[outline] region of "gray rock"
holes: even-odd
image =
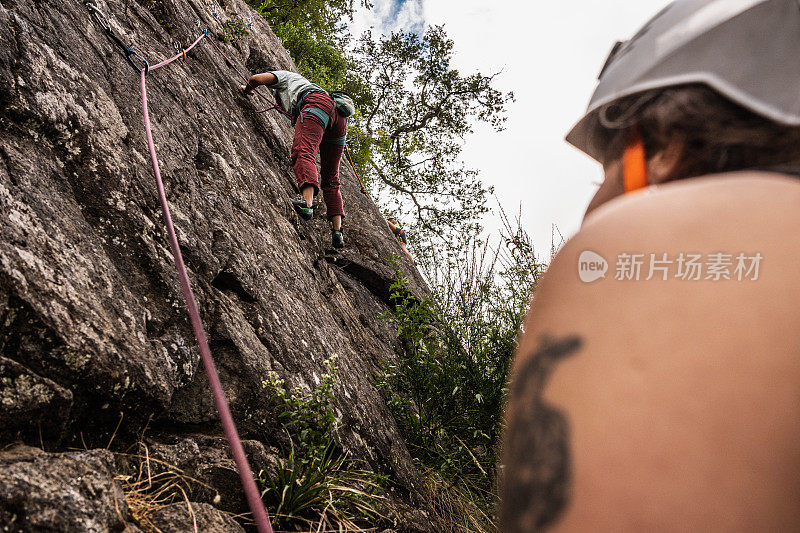
[[[435,533],[441,530],[440,526],[435,520],[431,518],[428,512],[419,509],[404,513],[399,518],[397,528],[398,533]]]
[[[48,404],[70,433],[106,444],[124,412],[122,431],[132,435],[152,417],[158,428],[218,433],[218,417],[198,355],[163,228],[142,122],[138,75],[92,19],[82,0],[43,3],[37,0],[18,0],[0,3],[0,319],[0,347],[5,358],[24,367],[23,373],[53,393],[52,400],[14,404],[33,413]],[[399,430],[373,383],[378,362],[396,353],[397,335],[376,316],[386,311],[395,255],[418,297],[428,292],[423,279],[405,257],[377,207],[362,192],[348,163],[341,165],[342,192],[347,212],[344,252],[332,251],[324,206],[318,197],[313,221],[299,220],[287,201],[296,193],[288,157],[294,130],[278,113],[255,114],[269,102],[262,96],[248,99],[238,93],[240,80],[208,42],[202,42],[182,60],[147,75],[149,105],[157,149],[173,218],[215,360],[237,425],[247,438],[273,445],[280,428],[261,384],[270,370],[293,386],[316,386],[329,357],[338,356],[337,411],[343,424],[338,444],[377,471],[390,474],[395,485],[411,502],[424,500],[420,480]],[[196,37],[195,19],[219,37],[225,21],[246,18],[253,10],[240,0],[225,0],[216,19],[202,0],[151,2],[97,0],[114,30],[153,64],[171,54],[175,39],[186,45]],[[250,33],[233,44],[219,43],[242,70],[296,69],[263,18],[256,16]],[[224,465],[201,453],[195,471]],[[0,429],[0,441],[14,437]],[[73,394],[70,410],[65,391]]]
[[[244,533],[245,529],[229,516],[210,505],[205,503],[187,502],[181,502],[166,506],[156,511],[148,516],[148,521],[162,533],[187,533],[192,531],[207,533]]]
[[[18,432],[35,432],[39,430],[43,436],[57,437],[67,422],[72,402],[72,395],[70,391],[63,388],[53,381],[42,377],[21,365],[0,355],[0,434],[10,438]]]
[[[4,531],[22,532],[37,531],[78,531],[90,533],[102,533],[124,529],[129,507],[120,485],[114,478],[114,466],[113,455],[106,450],[94,450],[83,452],[51,454],[37,449],[21,446],[0,452],[0,523],[5,527]]]

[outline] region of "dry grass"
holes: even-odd
[[[435,516],[443,528],[444,533],[493,533],[497,531],[496,525],[493,518],[485,512],[485,501],[478,501],[478,498],[494,502],[495,498],[492,494],[479,495],[461,486],[451,483],[435,472],[429,470],[424,477],[428,491],[432,499],[431,503]]]
[[[138,445],[139,453],[117,453],[136,460],[136,475],[119,475],[114,478],[120,481],[127,501],[131,517],[146,533],[163,533],[151,520],[152,515],[164,507],[179,502],[184,502],[193,521],[193,533],[200,533],[189,496],[197,488],[204,487],[214,491],[213,487],[187,475],[180,468],[150,457],[148,446],[140,441]],[[224,514],[237,518],[229,513]],[[153,470],[160,470],[156,474]]]

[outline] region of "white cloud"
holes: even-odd
[[[352,34],[357,37],[364,31],[372,27],[378,33],[388,34],[397,30],[422,32],[425,25],[422,0],[374,0],[374,8],[370,11],[362,9],[356,13],[351,29]]]

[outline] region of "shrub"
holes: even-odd
[[[405,351],[400,357],[385,364],[378,385],[403,432],[412,454],[430,472],[429,479],[436,479],[439,486],[449,483],[449,490],[437,490],[437,499],[448,503],[439,508],[471,510],[472,517],[442,517],[455,525],[453,531],[474,531],[477,523],[483,523],[485,531],[491,531],[498,452],[509,369],[528,304],[528,299],[541,270],[527,236],[519,227],[512,233],[506,219],[506,229],[501,236],[501,245],[494,250],[474,239],[464,242],[461,254],[439,262],[436,271],[428,274],[433,286],[433,297],[418,301],[407,291],[407,281],[398,268],[392,288],[394,312],[384,316],[394,323]]]
[[[222,38],[223,42],[229,43],[234,42],[245,36],[249,35],[249,31],[245,29],[245,24],[241,21],[226,20],[223,25],[223,31]]]
[[[316,388],[309,390],[299,387],[290,392],[285,389],[283,380],[272,374],[262,384],[278,403],[280,410],[278,417],[282,427],[289,437],[289,449],[273,474],[259,473],[259,481],[262,487],[262,497],[272,513],[276,525],[283,528],[301,528],[305,530],[335,530],[360,531],[363,527],[386,521],[381,509],[383,501],[381,478],[363,468],[336,445],[334,438],[338,425],[333,406],[336,369],[336,357],[325,362],[327,370]]]

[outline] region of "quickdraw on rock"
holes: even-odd
[[[89,10],[93,19],[102,27],[106,35],[110,39],[121,48],[127,60],[133,68],[139,72],[143,71],[146,75],[149,70],[149,65],[147,61],[142,58],[130,47],[123,42],[112,30],[109,22],[105,15],[95,3],[91,2],[86,2],[85,4]],[[141,65],[137,65],[136,61],[140,61]]]
[[[182,54],[182,58],[185,62],[186,60],[186,51],[183,47],[181,43],[178,41],[173,41],[172,45],[174,50],[179,53]]]

